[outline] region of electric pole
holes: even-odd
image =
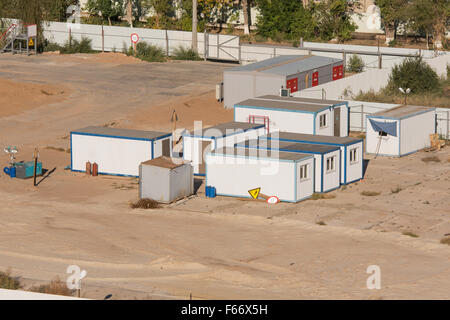
[[[198,2],[197,0],[193,0],[192,17],[192,49],[196,52],[198,52],[197,39],[197,23],[198,25],[197,8]]]

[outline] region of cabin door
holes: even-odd
[[[334,136],[340,136],[340,132],[341,114],[341,109],[342,108],[338,107],[334,109]]]

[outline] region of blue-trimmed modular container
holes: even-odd
[[[265,140],[276,140],[294,143],[302,143],[322,145],[337,147],[339,147],[341,151],[341,184],[345,185],[351,183],[361,180],[363,178],[364,158],[364,140],[359,138],[349,137],[337,137],[317,135],[302,134],[283,132],[276,132],[262,136],[258,139]]]
[[[289,89],[291,93],[343,78],[344,74],[343,64],[343,60],[334,58],[320,56],[306,55],[282,55],[252,63],[235,67],[224,70],[223,78],[224,80],[224,104],[225,108],[231,108],[240,101],[258,96],[270,94],[278,94],[281,87]]]
[[[430,134],[436,133],[436,109],[431,107],[419,106],[400,106],[372,114],[366,116],[366,153],[387,156],[393,156],[398,157],[408,155],[431,145]]]
[[[265,124],[267,132],[280,131],[296,133],[313,134],[331,136],[348,136],[349,130],[349,113],[348,102],[344,101],[330,100],[324,100],[308,98],[294,97],[282,97],[274,95],[265,95],[236,103],[234,107],[234,120],[242,122],[259,123]]]
[[[104,127],[92,126],[76,130],[70,132],[71,150],[71,170],[78,172],[86,172],[86,162],[98,163],[98,174],[139,177],[139,164],[141,163],[162,156],[170,157],[172,153],[172,135],[167,133]]]
[[[265,135],[265,129],[263,124],[253,124],[242,122],[229,122],[217,125],[189,133],[190,132],[183,134],[183,160],[191,161],[194,168],[194,175],[201,176],[205,176],[205,167],[204,156],[206,152],[223,147],[233,147],[235,143],[241,142],[250,139],[256,139],[261,135]]]
[[[275,140],[249,140],[242,143],[235,144],[237,148],[261,149],[266,150],[284,152],[288,152],[313,155],[315,160],[314,180],[314,191],[320,193],[328,192],[340,187],[341,168],[340,165],[340,148],[336,146],[332,146],[312,144],[286,142]]]
[[[206,154],[205,158],[206,164],[206,177],[205,185],[215,187],[217,196],[231,196],[236,197],[251,198],[248,191],[257,188],[261,188],[260,193],[269,196],[277,196],[281,201],[292,202],[298,202],[305,199],[310,198],[313,193],[314,175],[314,159],[312,155],[287,152],[275,152],[264,150],[225,147],[217,149]]]

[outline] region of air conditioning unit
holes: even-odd
[[[216,84],[216,99],[217,101],[222,102],[223,100],[223,82]]]
[[[290,97],[291,91],[291,89],[283,88],[281,88],[280,91],[280,97]]]

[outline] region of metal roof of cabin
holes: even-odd
[[[153,131],[148,131],[128,129],[94,126],[89,126],[84,128],[72,131],[71,133],[76,134],[99,136],[113,137],[120,138],[137,139],[148,140],[152,140],[172,135],[170,133],[166,133]]]
[[[225,71],[258,72],[262,72],[286,76],[288,75],[300,73],[315,69],[335,63],[342,61],[342,59],[338,59],[320,56],[308,55],[283,55],[271,58],[250,64],[244,66],[240,66],[228,69]]]
[[[348,137],[327,136],[321,135],[303,134],[297,133],[283,132],[279,131],[281,132],[276,132],[272,133],[259,137],[261,139],[269,139],[285,141],[307,143],[313,143],[337,145],[350,145],[364,140],[360,138]]]
[[[385,118],[394,118],[399,119],[423,113],[428,111],[432,111],[436,109],[437,108],[424,106],[420,106],[400,105],[402,106],[398,106],[371,114],[367,115],[370,116]]]
[[[209,153],[215,155],[222,155],[239,156],[247,158],[272,159],[279,159],[283,160],[294,161],[311,158],[312,156],[307,154],[287,152],[279,151],[275,152],[268,150],[262,150],[243,148],[224,147],[224,148],[215,149]]]
[[[179,167],[190,163],[189,161],[185,161],[181,159],[174,159],[169,157],[163,156],[143,162],[142,161],[141,165],[155,166],[163,168],[172,169],[178,168]]]
[[[258,108],[274,109],[287,110],[294,110],[310,112],[315,113],[336,105],[339,104],[345,104],[345,101],[315,99],[294,97],[281,97],[274,95],[267,95],[258,97],[245,100],[234,105]]]
[[[237,147],[254,148],[272,149],[277,150],[288,152],[296,152],[300,153],[304,152],[307,153],[324,154],[338,150],[340,150],[339,147],[323,145],[303,143],[297,143],[281,141],[269,140],[261,140],[251,139],[244,142],[238,143],[236,145]]]
[[[223,123],[217,125],[202,129],[201,136],[195,131],[184,135],[191,136],[198,136],[210,138],[217,138],[222,137],[233,134],[250,130],[258,129],[264,127],[264,124],[256,124],[244,122],[229,122]]]

